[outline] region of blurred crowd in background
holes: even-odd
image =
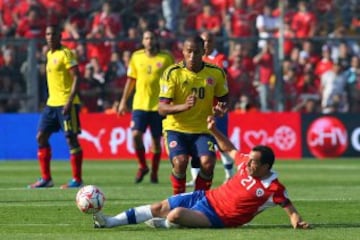
[[[40,108],[45,104],[47,95],[45,66],[47,47],[44,41],[45,28],[47,24],[61,24],[63,28],[62,38],[63,44],[73,50],[77,55],[83,80],[80,89],[84,112],[102,112],[111,113],[121,96],[126,79],[127,66],[132,52],[140,48],[142,32],[146,29],[153,29],[160,37],[161,47],[171,52],[177,62],[182,60],[182,41],[187,35],[209,31],[216,36],[216,49],[228,56],[227,74],[231,100],[231,110],[239,113],[253,111],[277,111],[273,101],[276,94],[275,86],[280,87],[283,106],[281,111],[296,111],[308,113],[360,112],[360,64],[359,60],[360,20],[360,0],[175,0],[109,0],[105,1],[85,0],[0,0],[0,112],[26,112],[24,101],[30,101],[26,95],[29,83],[25,81],[28,65],[26,49],[23,44],[15,44],[15,39],[39,39],[36,55],[39,82]],[[274,63],[277,50],[275,42],[280,33],[279,26],[283,26],[284,40],[283,47],[284,56],[280,63]],[[281,66],[280,75],[275,74],[275,64]],[[281,5],[285,7],[282,15],[280,10]]]

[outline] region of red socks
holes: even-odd
[[[206,190],[210,189],[210,188],[212,184],[212,177],[204,176],[200,171],[195,181],[195,190]]]
[[[50,166],[51,156],[51,148],[49,147],[40,147],[42,148],[38,148],[37,154],[40,168],[41,176],[44,180],[50,180],[51,178]]]
[[[159,153],[153,153],[152,160],[152,167],[151,172],[153,176],[157,176],[160,162],[161,152]]]
[[[141,169],[143,169],[147,168],[146,160],[145,155],[145,150],[143,149],[137,149],[135,150],[136,154],[136,157],[137,155],[139,165]]]
[[[174,175],[174,173],[172,173],[170,177],[170,179],[173,189],[173,194],[175,195],[180,193],[184,193],[186,189],[186,174],[183,178],[179,178]]]
[[[81,182],[82,180],[82,170],[83,154],[82,150],[79,146],[78,148],[71,149],[70,154],[71,152],[70,158],[70,162],[72,170],[73,180],[74,178],[77,182]]]

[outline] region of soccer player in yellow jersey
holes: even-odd
[[[55,132],[63,129],[70,151],[70,162],[72,169],[72,179],[66,184],[61,186],[61,188],[74,188],[82,186],[82,165],[83,157],[82,150],[77,137],[80,132],[79,112],[80,102],[77,92],[80,79],[77,60],[73,53],[67,48],[61,45],[61,31],[59,27],[55,26],[47,26],[45,34],[48,47],[46,71],[47,73],[48,95],[48,99],[39,122],[39,127],[37,135],[38,151],[38,157],[41,173],[41,178],[36,182],[28,186],[30,188],[46,188],[54,186],[50,169],[51,153],[51,147],[49,141],[50,136]]]
[[[174,62],[172,55],[165,51],[160,50],[157,37],[154,32],[148,30],[143,33],[142,43],[144,48],[134,52],[131,57],[127,74],[128,77],[118,109],[118,114],[124,114],[127,110],[127,101],[129,97],[135,89],[135,94],[133,99],[132,112],[132,118],[131,123],[133,142],[138,161],[139,167],[135,179],[135,183],[140,183],[149,171],[146,161],[145,154],[145,149],[143,141],[143,135],[147,127],[150,127],[152,138],[152,153],[151,174],[150,179],[151,183],[158,183],[158,172],[161,154],[162,118],[158,112],[158,98],[160,90],[159,80],[164,70]]]
[[[214,65],[203,62],[202,57],[204,53],[204,40],[198,36],[193,36],[188,38],[184,42],[183,51],[184,61],[180,63],[170,66],[164,73],[160,81],[160,93],[159,114],[166,116],[163,125],[165,132],[165,136],[172,166],[171,182],[174,194],[183,193],[186,189],[186,171],[189,159],[189,156],[200,159],[200,171],[195,182],[195,189],[210,189],[212,182],[214,169],[216,161],[214,141],[208,130],[206,122],[207,117],[215,112],[222,115],[227,111],[228,89],[225,73],[222,69]],[[213,108],[214,99],[218,100],[217,105]]]
[[[203,57],[203,61],[212,64],[216,65],[221,68],[226,72],[228,65],[228,61],[226,55],[220,52],[216,48],[216,40],[215,35],[210,32],[206,31],[201,33],[200,37],[204,40],[205,48],[204,46],[205,52]],[[221,160],[225,171],[225,181],[229,180],[232,176],[234,172],[233,169],[233,159],[226,153],[219,150]],[[200,171],[199,166],[199,158],[195,158],[191,160],[191,171],[192,179],[188,182],[186,184],[187,187],[193,187],[198,173]],[[228,112],[223,117],[219,117],[215,118],[216,120],[216,124],[220,131],[226,136],[228,136]]]

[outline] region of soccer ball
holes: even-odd
[[[80,211],[84,213],[91,214],[97,213],[99,211],[103,208],[105,200],[105,197],[103,193],[97,186],[93,185],[86,185],[79,190],[76,195],[76,204]]]

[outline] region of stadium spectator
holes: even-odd
[[[261,14],[266,4],[267,4],[271,1],[267,0],[244,0],[244,3],[245,1],[247,8],[248,6],[249,11],[254,12],[254,14]]]
[[[257,88],[260,102],[261,111],[266,112],[271,110],[270,104],[271,86],[271,79],[274,73],[273,66],[273,48],[270,42],[267,42],[263,48],[260,51],[253,59],[254,64],[258,67],[258,84]]]
[[[141,43],[140,45],[137,39],[139,38],[139,30],[135,27],[129,27],[127,31],[126,39],[120,40],[118,42],[118,49],[122,52],[126,51],[130,51],[131,53],[141,48]]]
[[[19,70],[18,62],[16,60],[16,55],[14,48],[9,47],[3,49],[3,58],[4,62],[2,66],[0,66],[0,74],[4,76],[9,76],[12,80],[13,83],[18,82],[21,86],[25,87],[25,85],[23,77],[20,71]]]
[[[244,94],[248,95],[252,102],[257,98],[257,92],[254,86],[254,71],[248,66],[246,61],[242,55],[237,55],[239,56],[235,57],[233,62],[227,70],[228,75],[229,95],[231,106],[234,106],[235,101],[242,95]]]
[[[2,0],[1,2],[0,0],[0,37],[5,36],[10,36],[14,35],[16,25],[12,15],[16,6],[18,5],[20,0],[10,0],[6,1]]]
[[[195,189],[208,189],[211,187],[216,159],[214,146],[215,142],[209,133],[206,127],[206,119],[213,111],[213,102],[216,98],[218,102],[214,109],[222,115],[227,111],[228,91],[224,70],[214,65],[210,65],[202,61],[204,53],[204,40],[199,36],[191,36],[185,40],[183,48],[184,61],[169,67],[164,73],[160,81],[160,94],[159,113],[166,117],[162,124],[165,132],[167,148],[172,166],[171,181],[174,194],[186,192],[186,171],[189,160],[189,156],[200,159],[200,171],[195,182]]]
[[[196,18],[202,11],[204,0],[182,0],[182,5],[181,18],[180,23],[179,30],[182,35],[187,36],[188,34],[192,34],[196,32]]]
[[[80,109],[80,100],[77,94],[80,77],[75,56],[68,48],[61,46],[61,29],[57,26],[48,26],[46,29],[46,40],[50,50],[47,54],[47,64],[46,68],[49,97],[46,106],[40,119],[38,132],[36,137],[38,145],[38,157],[41,174],[41,178],[27,187],[32,188],[46,188],[54,186],[50,167],[51,155],[51,147],[49,141],[50,136],[55,132],[63,129],[70,151],[70,162],[72,169],[72,175],[73,179],[66,184],[62,185],[61,188],[76,188],[82,186],[83,182],[82,177],[82,170],[83,154],[77,136],[80,132],[80,123],[78,114]]]
[[[215,123],[214,119],[208,118],[208,127],[222,149],[228,153],[235,161],[239,169],[232,179],[218,187],[207,191],[195,191],[191,193],[174,195],[160,202],[131,208],[114,216],[106,216],[99,212],[93,215],[94,223],[94,228],[108,228],[131,224],[136,224],[144,222],[151,227],[160,228],[174,228],[181,227],[204,228],[219,228],[238,227],[248,223],[256,216],[263,211],[271,207],[277,206],[281,206],[288,216],[292,227],[295,229],[307,229],[311,227],[310,224],[303,220],[288,196],[286,188],[278,179],[278,174],[272,168],[275,161],[275,157],[272,149],[266,146],[260,145],[253,147],[249,154],[240,153],[231,142],[214,127]]]
[[[46,24],[45,19],[41,17],[40,13],[40,9],[36,7],[31,7],[26,17],[20,19],[20,20],[16,29],[16,36],[18,37],[31,38],[40,38],[44,35],[45,31]]]
[[[322,24],[326,30],[328,32],[332,32],[334,29],[336,20],[335,13],[336,10],[334,5],[336,1],[332,0],[312,0],[310,4],[312,4],[312,9],[314,10],[314,14],[317,16],[319,25]],[[346,26],[349,27],[349,25]]]
[[[315,66],[316,66],[319,61],[321,60],[321,56],[316,52],[316,48],[314,44],[311,40],[308,39],[301,42],[301,46],[300,57],[306,57],[308,58],[308,62]]]
[[[341,67],[338,63],[334,63],[332,69],[331,69],[322,74],[321,79],[320,91],[321,95],[321,103],[322,113],[343,112],[348,112],[348,106],[346,92],[346,77],[342,71]]]
[[[179,0],[162,0],[162,11],[165,21],[165,26],[169,31],[173,33],[177,33],[178,31],[177,27],[178,29],[179,14],[181,7],[181,1]]]
[[[252,101],[250,97],[245,94],[244,94],[239,97],[239,99],[235,103],[233,112],[237,114],[241,114],[253,112],[258,112],[257,104],[253,101]]]
[[[221,68],[226,72],[229,65],[229,63],[226,55],[218,51],[216,47],[216,39],[214,35],[209,32],[204,32],[200,35],[204,42],[204,46],[205,52],[203,57],[203,61],[208,63],[213,64]],[[229,156],[224,153],[220,151],[220,155],[223,165],[225,172],[225,181],[229,180],[233,174],[233,160]],[[186,183],[186,187],[194,186],[198,174],[200,170],[200,163],[198,158],[191,158],[191,170],[192,180]],[[226,137],[228,134],[228,112],[224,116],[216,118],[216,122],[217,126],[222,132]]]
[[[96,112],[101,112],[105,109],[104,108],[103,104],[106,97],[106,86],[107,84],[105,76],[105,72],[101,66],[98,59],[96,57],[92,57],[89,62],[86,66],[86,69],[90,71],[86,74],[86,78],[90,84],[91,88],[92,88],[96,89],[96,93],[95,97],[96,101]]]
[[[94,15],[92,23],[92,29],[98,29],[100,24],[104,29],[104,37],[113,39],[120,35],[121,32],[123,27],[118,14],[114,13],[112,9],[111,1],[104,1],[102,5],[101,11],[98,12]]]
[[[256,20],[256,26],[258,34],[258,37],[262,40],[259,40],[258,45],[259,48],[262,48],[265,43],[266,45],[266,41],[265,39],[272,37],[278,31],[279,27],[279,18],[272,15],[272,9],[270,5],[265,5],[263,9],[263,10],[262,14],[257,15]]]
[[[53,25],[58,24],[62,24],[63,21],[66,17],[68,13],[68,9],[66,5],[67,0],[38,0],[44,8],[46,11],[46,19],[48,24],[52,24]]]
[[[111,59],[107,68],[107,70],[105,73],[105,83],[106,83],[105,87],[107,99],[105,100],[112,102],[116,99],[119,99],[121,94],[123,93],[123,90],[125,86],[126,80],[126,76],[127,68],[124,64],[120,54],[118,53],[120,52],[113,52],[111,56]]]
[[[317,22],[315,14],[311,11],[310,11],[308,7],[308,3],[304,0],[300,0],[298,3],[298,10],[295,14],[292,20],[291,25],[292,28],[295,33],[297,38],[306,38],[313,37],[315,33],[317,25]]]
[[[3,60],[4,62],[2,66],[0,66],[0,74],[2,77],[1,89],[0,93],[8,97],[4,100],[4,104],[5,112],[10,112],[14,113],[15,112],[24,111],[24,103],[26,102],[24,98],[24,94],[26,93],[26,85],[22,74],[19,69],[21,68],[16,60],[17,59],[15,49],[11,47],[3,48]]]
[[[319,102],[317,98],[307,97],[303,98],[302,98],[300,102],[296,105],[295,104],[294,108],[291,110],[295,112],[300,112],[306,114],[316,113],[320,113],[321,112],[319,108],[320,108],[320,104],[317,102]]]
[[[221,16],[217,15],[214,11],[213,6],[210,4],[204,4],[202,13],[198,14],[196,18],[196,29],[199,33],[204,31],[208,31],[216,35],[220,35],[222,28],[222,21]]]
[[[356,113],[360,112],[360,61],[358,56],[353,56],[351,59],[351,64],[349,69],[344,72],[344,75],[346,79],[346,87],[350,112],[355,113]]]
[[[150,179],[151,183],[158,183],[158,171],[160,162],[161,152],[162,118],[158,112],[158,97],[160,90],[159,79],[165,69],[173,63],[173,57],[166,51],[159,49],[159,39],[154,32],[148,30],[143,33],[142,43],[144,48],[137,51],[132,54],[129,65],[127,75],[127,79],[117,112],[122,115],[128,111],[127,106],[127,101],[135,88],[135,94],[133,99],[131,124],[133,143],[139,166],[135,179],[135,183],[140,183],[149,171],[145,156],[145,149],[143,141],[143,135],[149,126],[151,130],[152,140],[152,150],[151,174]]]
[[[288,22],[284,22],[284,32],[283,30],[284,38],[283,49],[285,58],[290,56],[290,54],[295,45],[293,40],[291,39],[294,38],[295,38],[295,34],[292,30],[290,25]],[[279,38],[280,36],[280,31],[276,31],[273,35],[273,37]]]
[[[234,2],[234,0],[209,0],[209,2],[213,7],[217,15],[221,16],[221,19],[224,20],[229,9],[233,6]]]
[[[255,15],[248,11],[245,0],[235,0],[233,6],[229,10],[227,16],[225,20],[225,28],[228,38],[242,38],[254,36],[254,29],[253,25],[255,20]],[[230,41],[230,48],[229,52],[232,52],[234,43]]]
[[[62,36],[63,42],[62,40],[62,45],[67,47],[72,50],[76,48],[77,44],[79,41],[81,36],[77,26],[76,23],[77,22],[66,21],[64,24],[64,29],[62,32]]]
[[[283,91],[287,94],[284,94],[284,103],[285,107],[284,110],[287,111],[291,111],[292,108],[296,105],[297,101],[298,94],[297,89],[297,82],[296,73],[295,69],[291,66],[291,62],[287,60],[284,60],[282,64],[282,68],[283,74],[282,72],[283,84]]]
[[[18,26],[20,21],[27,16],[31,8],[39,9],[38,12],[41,13],[41,17],[44,21],[46,18],[46,10],[45,10],[43,5],[37,0],[19,0],[18,4],[16,6],[13,10],[12,15],[16,26]]]
[[[322,49],[322,55],[321,59],[316,65],[314,71],[316,77],[320,79],[322,76],[322,74],[329,70],[331,70],[333,66],[333,62],[331,58],[331,52],[330,48],[326,45],[323,45],[321,51]]]
[[[115,42],[111,41],[107,40],[107,39],[104,26],[100,24],[96,27],[92,29],[92,31],[85,37],[88,39],[87,44],[87,54],[89,58],[97,58],[103,70],[105,70],[110,60],[111,53],[113,48],[113,43]],[[103,39],[105,38],[106,40]]]

